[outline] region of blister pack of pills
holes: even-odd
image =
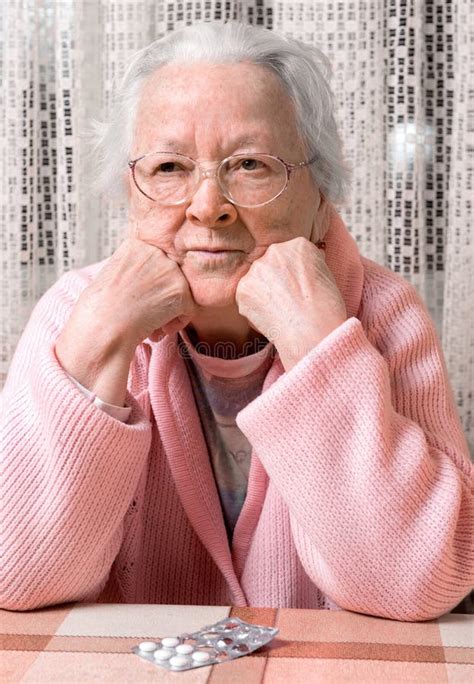
[[[183,671],[199,667],[221,663],[250,654],[272,640],[278,632],[276,628],[254,625],[233,617],[224,619],[212,625],[207,626],[193,633],[185,633],[175,637],[165,637],[155,641],[144,641],[132,649],[135,654],[144,659],[173,671]]]

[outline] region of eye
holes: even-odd
[[[240,161],[240,168],[246,171],[252,171],[260,169],[266,165],[262,161],[252,158],[247,158]]]
[[[184,170],[179,165],[172,161],[167,161],[169,162],[164,162],[158,165],[155,169],[155,173],[165,173],[165,174]]]

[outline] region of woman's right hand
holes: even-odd
[[[57,340],[55,349],[58,360],[68,373],[106,402],[121,405],[125,396],[128,370],[138,344],[147,338],[157,341],[164,335],[173,333],[185,327],[192,318],[196,308],[188,283],[180,267],[159,248],[134,237],[128,237],[121,244],[92,282],[81,294],[64,329]]]

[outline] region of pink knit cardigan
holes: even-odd
[[[177,353],[177,336],[139,345],[131,366],[126,401],[133,408],[128,424],[113,419],[91,403],[68,378],[54,354],[54,344],[78,296],[105,262],[67,273],[39,301],[18,345],[2,398],[3,459],[6,471],[2,500],[6,508],[0,606],[20,611],[67,601],[98,601],[322,608],[341,608],[410,622],[434,618],[452,609],[468,592],[474,582],[472,468],[433,324],[414,288],[396,274],[359,255],[356,244],[336,215],[326,238],[326,258],[346,303],[349,318],[286,374],[277,356],[267,376],[262,394],[238,414],[237,423],[254,448],[247,495],[230,548],[207,451],[184,362]]]

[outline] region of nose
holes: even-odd
[[[235,222],[237,215],[236,207],[223,195],[216,178],[206,174],[193,196],[186,210],[186,216],[189,221],[199,226],[214,227],[223,227],[228,226]]]

